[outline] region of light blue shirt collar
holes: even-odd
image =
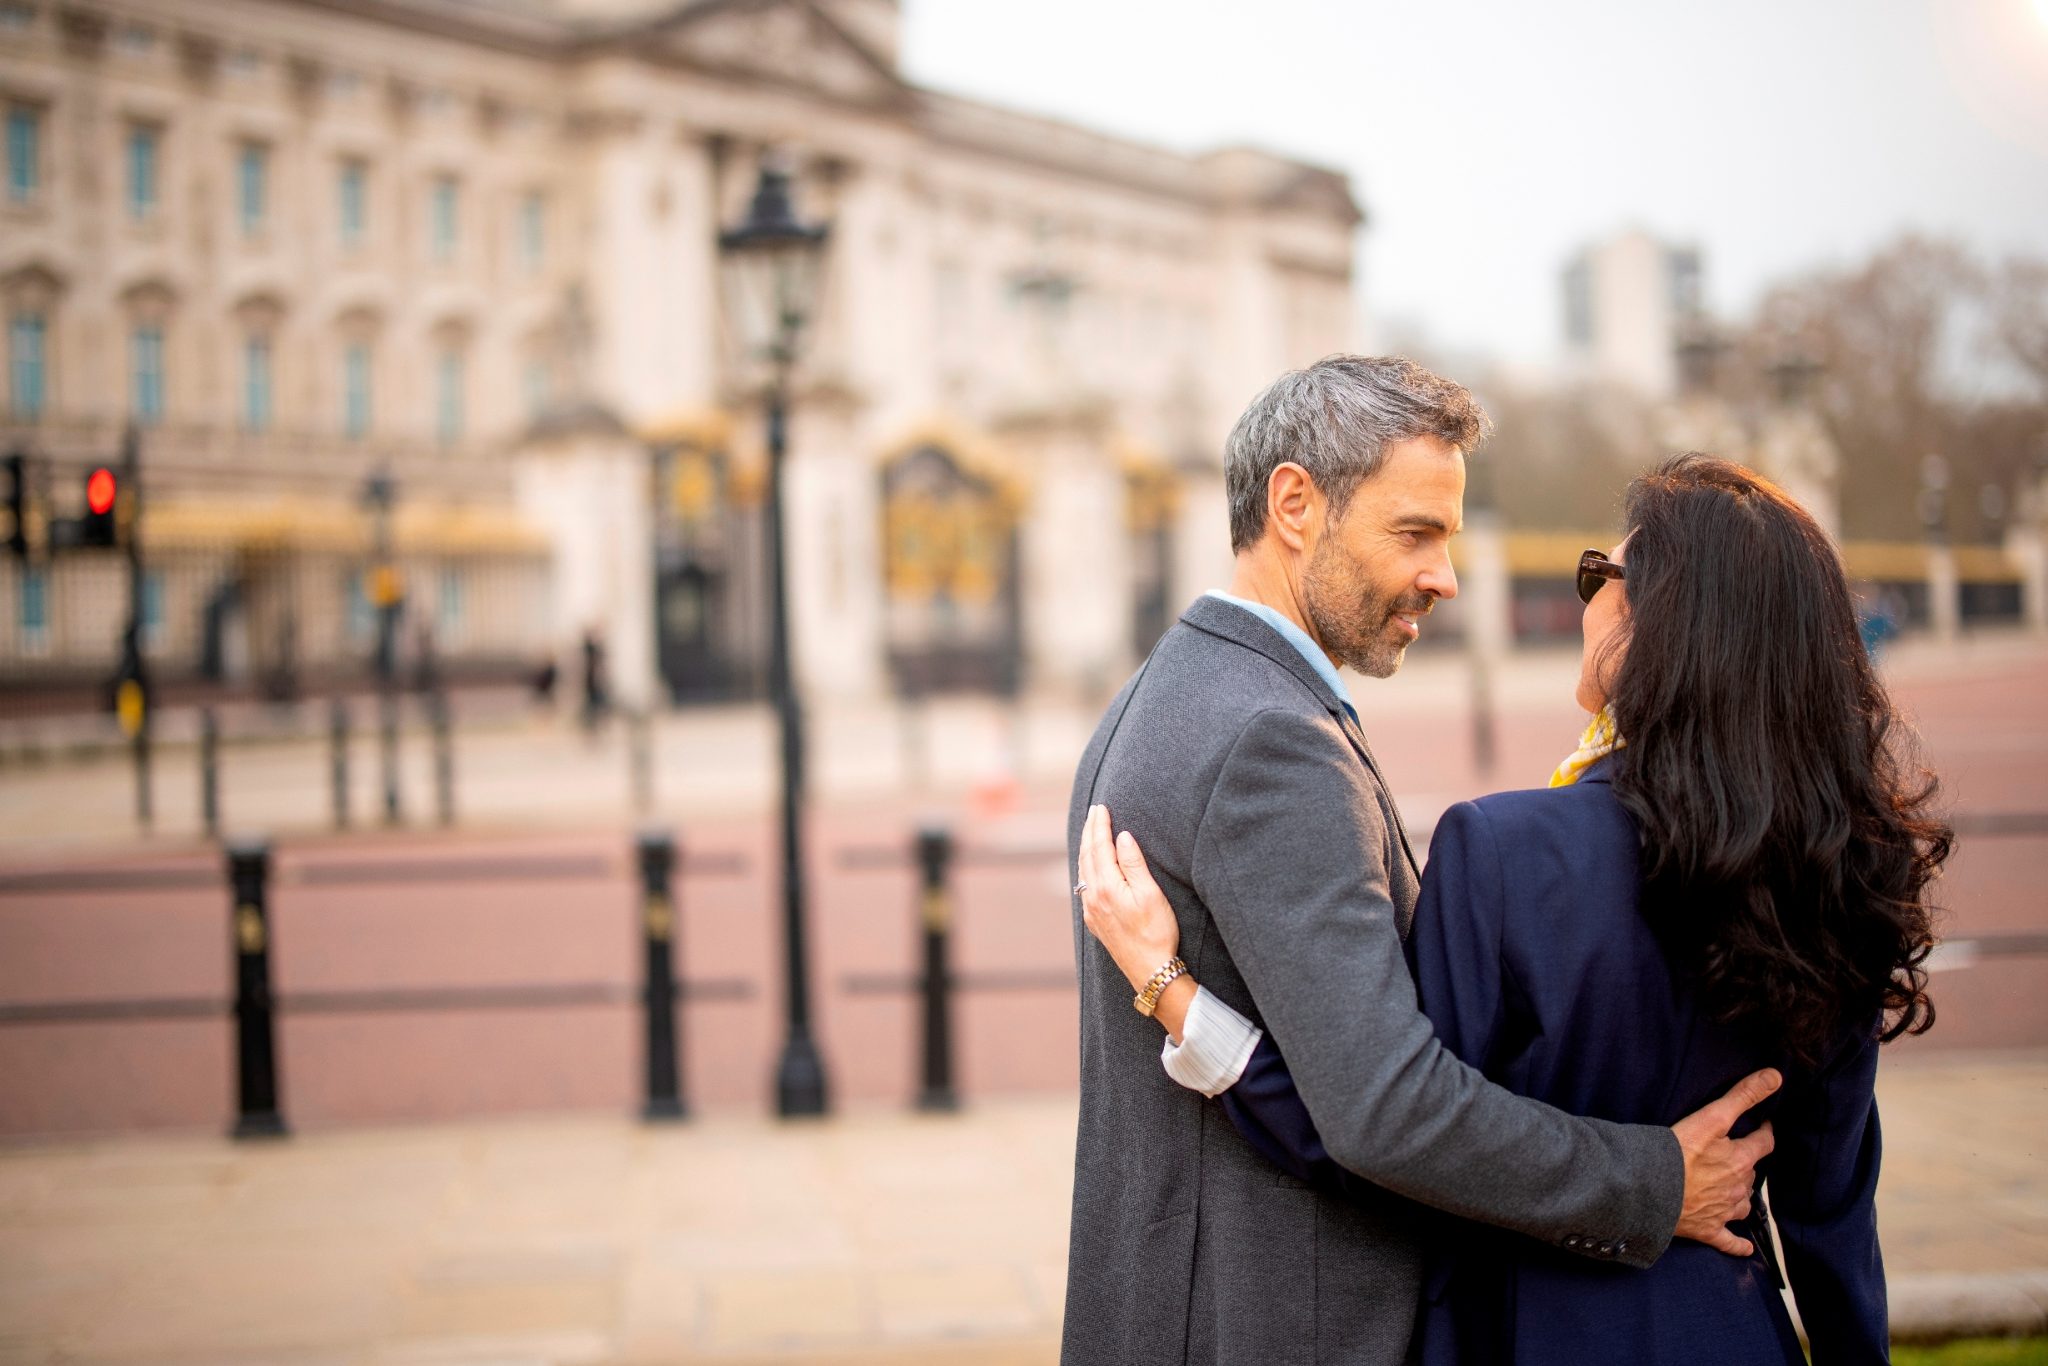
[[[1297,625],[1283,614],[1266,604],[1237,597],[1218,590],[1209,590],[1206,596],[1234,605],[1252,614],[1271,627],[1285,640],[1294,647],[1328,685],[1355,723],[1358,717],[1336,666],[1322,649]]]

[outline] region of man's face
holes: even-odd
[[[1340,517],[1328,517],[1309,552],[1302,585],[1304,607],[1314,633],[1331,658],[1365,676],[1389,677],[1398,669],[1407,648],[1419,635],[1419,623],[1438,599],[1455,597],[1458,588],[1447,550],[1450,537],[1461,528],[1465,470],[1461,450],[1433,436],[1421,436],[1390,446],[1380,472],[1357,489]]]

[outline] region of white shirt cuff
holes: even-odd
[[[1173,1081],[1213,1099],[1239,1081],[1263,1033],[1225,1002],[1198,986],[1183,1023],[1182,1042],[1177,1046],[1169,1034],[1162,1052],[1163,1068]]]

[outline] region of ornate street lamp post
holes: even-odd
[[[766,363],[765,416],[769,466],[766,545],[771,611],[770,689],[779,724],[782,778],[780,818],[786,967],[786,1038],[776,1074],[777,1108],[783,1117],[825,1113],[828,1089],[823,1062],[811,1032],[803,852],[803,741],[800,710],[793,674],[789,633],[785,469],[790,378],[802,336],[815,308],[828,225],[799,222],[792,205],[788,170],[772,159],[764,159],[746,219],[720,235],[721,270],[731,321],[748,356]]]

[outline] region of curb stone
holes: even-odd
[[[1926,1272],[1902,1274],[1889,1280],[1890,1330],[1894,1342],[1931,1343],[1971,1337],[2026,1336],[2048,1334],[2048,1267],[1999,1272],[1977,1273]]]

